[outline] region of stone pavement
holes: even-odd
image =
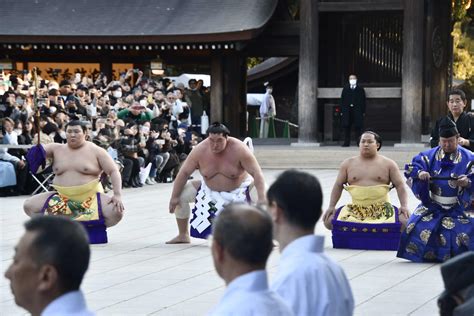
[[[172,184],[159,184],[138,189],[128,189],[124,191],[126,214],[122,222],[109,230],[109,245],[93,245],[91,263],[82,287],[85,292],[89,307],[100,315],[203,315],[217,303],[224,290],[224,284],[214,271],[210,250],[206,241],[195,240],[189,245],[165,245],[164,242],[176,234],[174,216],[169,215],[167,209]],[[326,235],[325,252],[341,264],[350,280],[356,303],[355,315],[437,315],[436,300],[443,287],[438,265],[412,263],[395,257],[395,251],[369,251],[332,249],[330,234],[319,222],[315,233]],[[0,198],[0,269],[3,273],[11,262],[14,246],[23,232],[22,224],[27,218],[20,208],[25,197]],[[24,310],[16,307],[11,294],[8,281],[2,277],[0,283],[0,315],[25,315]],[[328,205],[329,196],[337,171],[333,170],[307,170],[317,176],[323,185],[325,198],[324,207]],[[276,249],[272,254],[268,266],[271,279],[278,267],[279,254]],[[264,172],[267,183],[271,183],[282,170],[266,170]],[[418,202],[411,193],[409,207],[414,208]],[[340,204],[350,201],[348,195],[344,192]],[[396,191],[392,190],[392,201],[397,204]]]

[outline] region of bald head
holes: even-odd
[[[267,213],[252,206],[244,204],[230,204],[217,216],[213,224],[213,239],[235,259],[252,265],[265,265],[273,247],[272,236],[272,222],[270,217]]]

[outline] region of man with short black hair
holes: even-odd
[[[66,129],[67,144],[54,143],[32,147],[27,156],[32,172],[36,172],[40,164],[47,159],[53,159],[52,167],[55,174],[53,186],[58,192],[47,192],[30,197],[24,203],[25,213],[30,216],[41,214],[67,216],[83,223],[86,227],[92,243],[107,243],[107,237],[106,228],[115,225],[122,219],[124,207],[122,201],[121,176],[116,164],[105,150],[90,142],[86,141],[87,129],[85,123],[76,120],[68,122]],[[105,195],[99,178],[103,172],[111,177],[114,192],[113,196]]]
[[[442,118],[437,121],[431,133],[430,144],[432,148],[433,148],[439,145],[440,138],[439,131],[440,125],[446,117],[450,119],[454,122],[459,133],[459,144],[465,148],[474,151],[474,117],[471,113],[464,111],[467,100],[464,91],[457,89],[449,91],[447,105],[449,111],[447,116]]]
[[[261,202],[265,202],[265,187],[263,174],[257,161],[253,154],[243,142],[236,138],[228,136],[230,133],[226,126],[217,122],[211,125],[207,131],[208,138],[203,141],[193,148],[181,167],[175,180],[169,206],[170,213],[175,213],[179,232],[177,236],[166,243],[190,243],[189,228],[189,220],[191,213],[189,203],[196,202],[192,212],[191,227],[191,236],[199,238],[206,238],[211,232],[212,219],[219,214],[223,207],[231,202],[248,202],[257,200]],[[186,181],[195,170],[199,170],[203,180]]]
[[[392,225],[391,229],[397,226],[397,230],[403,229],[409,216],[407,191],[396,162],[378,153],[383,143],[381,137],[373,131],[365,131],[359,139],[359,155],[347,159],[342,162],[330,198],[329,206],[323,217],[324,224],[327,228],[332,230],[334,220],[349,222],[353,225],[378,225],[379,230],[374,226],[375,231],[380,231],[383,225]],[[383,249],[385,243],[378,244],[383,240],[375,235],[371,243],[360,243],[353,238],[348,238],[343,246],[334,246],[340,248],[373,249]],[[344,189],[351,194],[352,203],[336,209],[336,205]],[[390,201],[389,192],[392,186],[397,190],[397,194],[401,204],[400,208],[394,208]],[[398,242],[398,237],[393,240],[396,249]],[[384,215],[389,208],[387,216]]]
[[[349,76],[348,84],[344,86],[341,95],[341,102],[340,100],[342,119],[342,125],[344,133],[344,140],[343,147],[349,147],[351,140],[351,129],[354,128],[355,132],[355,139],[357,140],[360,136],[364,122],[364,118],[366,110],[366,97],[364,88],[359,85],[358,86],[357,77],[354,73]]]
[[[87,234],[79,224],[62,217],[45,216],[47,217],[36,217],[25,223],[26,231],[16,246],[13,261],[5,273],[5,277],[10,280],[11,288],[16,304],[34,315],[50,316],[55,315],[67,315],[88,316],[95,315],[87,307],[83,294],[80,288],[84,275],[88,268],[90,256],[90,251]]]
[[[276,293],[268,288],[267,274],[265,269],[267,260],[273,248],[272,235],[272,221],[267,213],[254,207],[243,204],[231,204],[226,206],[214,223],[213,230],[213,239],[211,249],[215,268],[220,277],[225,281],[227,288],[225,293],[217,306],[211,311],[210,315],[292,315],[291,310]]]
[[[320,183],[314,176],[304,172],[293,170],[287,170],[281,174],[270,187],[267,193],[269,212],[273,220],[274,238],[278,241],[281,254],[278,273],[271,287],[289,304],[295,315],[324,315],[328,316],[335,315],[341,316],[352,315],[354,307],[354,301],[349,283],[343,269],[335,262],[323,253],[324,243],[324,236],[314,236],[314,231],[316,223],[321,216],[323,196]]]

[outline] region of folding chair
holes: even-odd
[[[253,142],[252,138],[248,137],[246,137],[243,141],[244,144],[249,148],[252,153],[254,152],[254,149]]]
[[[54,176],[53,169],[52,171],[52,166],[47,166],[49,167],[45,168],[42,172],[35,174],[31,171],[29,172],[32,178],[37,182],[38,186],[32,193],[32,195],[34,195],[38,193],[49,192],[50,192],[50,185],[52,184],[52,180]]]

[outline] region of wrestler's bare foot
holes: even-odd
[[[179,234],[179,235],[170,240],[165,243],[168,244],[177,244],[186,243],[190,243],[190,236],[188,234],[184,235]]]

